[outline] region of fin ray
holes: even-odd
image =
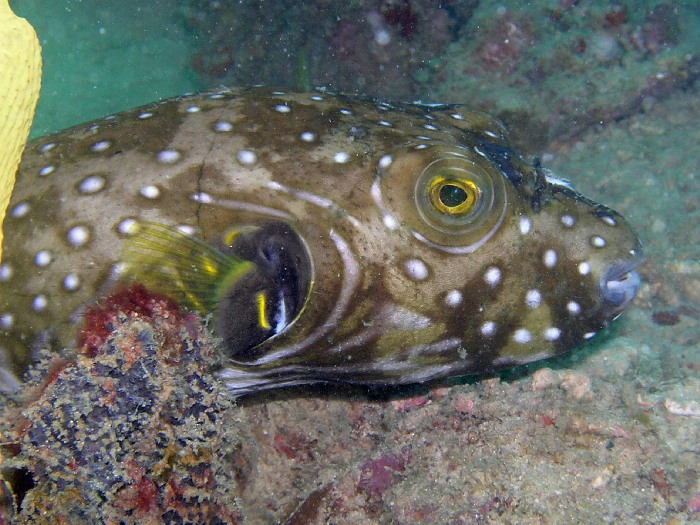
[[[123,248],[122,261],[125,265],[124,274],[129,279],[140,282],[153,289],[171,296],[188,307],[207,313],[212,311],[228,289],[256,266],[252,262],[233,256],[226,255],[202,240],[184,233],[173,227],[151,222],[138,222],[132,228]]]

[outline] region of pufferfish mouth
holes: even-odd
[[[638,273],[634,270],[640,262],[640,258],[631,260],[619,260],[612,262],[604,273],[601,281],[600,288],[601,296],[606,303],[616,310],[622,310],[633,301],[641,285],[641,279]]]

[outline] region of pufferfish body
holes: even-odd
[[[27,147],[5,225],[4,257],[0,270],[0,346],[4,353],[4,381],[10,385],[32,359],[32,349],[45,344],[71,345],[86,306],[124,280],[139,280],[212,318],[211,327],[221,340],[227,363],[218,373],[231,389],[240,393],[284,385],[333,381],[372,384],[396,384],[491,371],[560,354],[598,333],[633,300],[640,281],[634,270],[641,256],[640,240],[618,213],[587,198],[515,152],[502,125],[487,115],[458,106],[395,104],[324,93],[293,93],[258,87],[222,90],[172,99],[119,114],[35,141]]]

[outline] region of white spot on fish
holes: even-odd
[[[312,142],[316,140],[316,134],[312,132],[306,131],[307,132],[302,132],[300,136],[300,139],[305,142]]]
[[[386,227],[391,231],[395,231],[398,227],[399,226],[397,221],[393,216],[389,214],[385,214],[383,217],[383,222]]]
[[[287,113],[291,112],[291,108],[288,106],[284,104],[280,104],[280,105],[275,106],[275,110],[280,113]]]
[[[30,210],[29,204],[25,202],[21,202],[16,205],[13,209],[11,213],[13,218],[21,218],[27,215]]]
[[[593,236],[591,239],[591,243],[594,247],[599,248],[606,246],[606,242],[605,239],[599,236]]]
[[[160,195],[160,190],[157,186],[153,185],[146,185],[140,189],[140,194],[144,197],[148,199],[157,199]]]
[[[562,224],[566,227],[573,227],[575,223],[575,220],[573,216],[569,215],[562,215],[561,219]]]
[[[180,158],[181,154],[177,151],[172,149],[161,150],[157,155],[157,160],[164,164],[173,164],[177,162]]]
[[[498,285],[501,281],[502,275],[500,269],[496,267],[491,267],[486,270],[484,276],[484,280],[489,286],[494,287]]]
[[[319,95],[312,95],[310,98],[315,101],[320,101],[324,100],[324,97]]]
[[[197,106],[191,106],[186,109],[186,111],[189,113],[195,113],[199,112],[201,108]]]
[[[54,172],[55,170],[55,166],[51,165],[49,165],[44,167],[39,171],[38,175],[43,177],[48,175]]]
[[[233,125],[231,122],[223,121],[217,121],[214,125],[214,130],[218,132],[229,132],[233,130]]]
[[[69,291],[73,291],[78,289],[80,285],[80,280],[77,274],[71,273],[64,278],[63,282],[63,286],[65,290]]]
[[[137,118],[142,119],[147,119],[153,116],[153,113],[151,112],[145,112],[143,113],[139,114]]]
[[[578,266],[578,270],[581,275],[587,275],[591,272],[591,267],[589,263],[587,262],[581,262]]]
[[[335,153],[333,158],[336,163],[340,163],[340,164],[348,162],[350,158],[349,154],[346,152],[339,152]]]
[[[450,115],[453,118],[457,120],[463,120],[465,119],[464,115],[463,115],[459,113],[454,113]]]
[[[392,163],[394,158],[390,155],[383,155],[385,156],[381,157],[378,164],[380,168],[385,169],[389,167]]]
[[[1,316],[0,317],[0,329],[7,330],[8,330],[12,327],[14,323],[14,319],[13,315],[9,313],[6,313]]]
[[[405,267],[408,274],[412,279],[417,280],[425,280],[428,276],[428,269],[426,265],[422,260],[418,259],[411,259],[406,262]]]
[[[455,307],[461,303],[463,297],[461,291],[455,289],[450,291],[446,296],[445,302],[449,306]]]
[[[617,224],[616,220],[613,217],[605,215],[600,217],[601,220],[610,226],[616,226]]]
[[[204,204],[212,204],[214,201],[213,197],[212,197],[208,194],[204,192],[200,192],[200,193],[193,194],[191,198],[196,202],[198,202]]]
[[[177,225],[177,230],[186,235],[191,236],[195,234],[196,233],[196,229],[192,226],[188,225],[179,225],[178,227]]]
[[[351,110],[345,109],[339,109],[340,113],[344,115],[353,115],[353,112]]]
[[[573,315],[577,315],[581,312],[581,308],[580,304],[574,301],[569,301],[566,306],[569,313]]]
[[[53,258],[52,254],[47,250],[42,250],[36,253],[35,260],[35,264],[40,267],[46,267],[52,262]]]
[[[47,143],[41,147],[39,151],[43,153],[46,153],[50,151],[56,147],[56,143]]]
[[[102,176],[97,175],[93,175],[87,177],[80,182],[78,188],[81,193],[88,194],[93,194],[98,192],[104,188],[106,181]]]
[[[554,327],[549,327],[544,331],[543,335],[546,341],[553,341],[557,340],[560,336],[562,331],[558,328]]]
[[[542,298],[541,293],[535,289],[530,289],[526,294],[526,304],[531,308],[536,308],[540,306]]]
[[[100,141],[92,145],[90,149],[94,152],[102,152],[106,150],[110,147],[111,147],[111,142],[106,140],[102,141]]]
[[[526,216],[522,216],[519,221],[519,228],[522,235],[524,235],[530,232],[531,228],[531,220]]]
[[[414,149],[419,150],[425,149],[429,146],[426,144],[418,144],[420,145],[416,145]]]
[[[383,120],[381,120],[376,123],[378,124],[387,127],[393,127],[393,124],[390,122]]]
[[[8,263],[3,263],[0,267],[0,282],[5,282],[9,281],[12,276],[13,272],[11,265]]]
[[[128,235],[134,233],[134,229],[136,225],[137,221],[132,218],[128,218],[123,220],[118,224],[117,228],[119,232],[123,235]]]
[[[557,261],[557,255],[556,251],[550,249],[545,251],[543,258],[544,265],[548,268],[552,268],[556,265]]]
[[[42,294],[36,296],[33,300],[32,306],[35,312],[39,312],[43,311],[48,305],[48,300],[46,296]]]
[[[480,330],[484,337],[491,337],[495,335],[497,328],[496,323],[492,321],[487,321],[482,324]]]
[[[596,332],[588,332],[583,335],[583,338],[586,340],[590,339],[596,335]]]
[[[78,225],[70,229],[67,233],[67,239],[70,244],[75,247],[80,247],[85,245],[89,241],[90,233],[87,227],[82,225]]]
[[[513,335],[513,340],[520,344],[526,344],[532,341],[532,337],[531,333],[527,330],[522,328],[515,331]]]
[[[438,128],[435,126],[431,124],[425,124],[422,126],[426,129],[433,131],[438,131]]]
[[[253,151],[247,150],[242,150],[237,153],[237,158],[240,163],[244,165],[250,165],[254,164],[257,160],[257,155]]]
[[[493,138],[501,138],[500,134],[498,134],[495,132],[488,130],[483,130],[484,134]]]

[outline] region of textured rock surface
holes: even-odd
[[[22,506],[15,523],[198,523],[227,524],[238,523],[237,484],[231,462],[240,444],[236,426],[230,424],[234,417],[232,400],[209,372],[217,355],[198,318],[180,311],[171,301],[137,287],[108,298],[104,307],[91,311],[79,356],[72,358],[47,356],[13,408],[6,407],[2,435],[13,444],[8,449],[4,472]]]

